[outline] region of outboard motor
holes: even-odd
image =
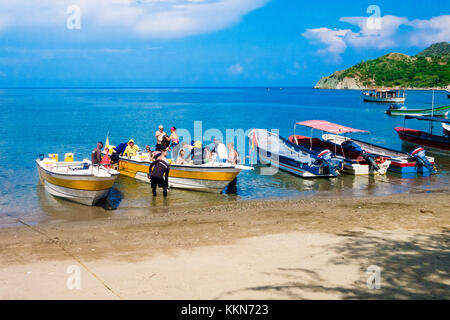
[[[409,155],[416,161],[416,162],[418,166],[424,166],[433,174],[436,172],[434,167],[429,161],[426,156],[426,152],[424,148],[420,147],[416,149]]]
[[[335,177],[339,175],[338,166],[334,163],[333,162],[332,158],[332,154],[330,150],[326,149],[319,153],[318,156],[316,163],[321,165],[321,169],[322,168],[326,169],[328,173],[332,174]]]
[[[377,171],[381,170],[380,169],[380,168],[376,162],[375,159],[374,155],[371,154],[367,152],[363,149],[358,144],[351,140],[347,140],[343,142],[341,146],[345,149],[358,153]]]

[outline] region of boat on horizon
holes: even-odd
[[[387,111],[386,109],[386,113],[393,116],[428,116],[426,115],[433,116],[440,116],[445,117],[449,114],[450,110],[450,105],[448,106],[444,106],[436,108],[426,109],[409,109],[404,106],[403,106],[399,108],[391,105]]]
[[[323,120],[308,120],[310,121],[297,122],[294,126],[294,134],[289,137],[289,141],[302,148],[302,150],[309,150],[319,152],[326,150],[330,150],[336,157],[340,157],[343,161],[343,171],[350,174],[359,175],[384,175],[389,167],[391,162],[387,157],[374,154],[368,152],[359,146],[354,144],[341,145],[330,141],[318,138],[313,138],[313,131],[314,129],[336,135],[348,133],[369,132],[365,130],[356,129],[336,124]],[[296,134],[296,126],[298,125],[311,128],[311,137]]]
[[[362,93],[364,102],[370,102],[389,103],[400,104],[404,103],[406,99],[405,90],[395,89],[372,89]]]
[[[263,164],[269,164],[289,173],[305,178],[334,177],[338,176],[342,167],[342,160],[334,158],[329,150],[324,150],[318,153],[308,152],[284,138],[275,133],[260,129],[253,129],[248,135],[249,138],[256,147],[258,154],[259,161]]]
[[[107,197],[110,190],[119,174],[119,172],[110,168],[106,168],[101,164],[93,166],[90,160],[86,160],[75,162],[58,162],[54,159],[44,157],[40,154],[40,159],[35,159],[40,181],[44,186],[47,192],[56,197],[82,204],[92,206],[96,204],[102,199]]]
[[[441,135],[441,136],[433,134],[433,122],[439,122],[445,124],[450,124],[450,119],[439,118],[435,117],[417,116],[406,116],[405,119],[414,119],[424,121],[428,121],[430,125],[430,129],[429,132],[409,128],[405,128],[405,122],[403,127],[395,127],[394,129],[397,133],[402,141],[417,146],[427,147],[430,151],[440,153],[447,155],[450,153],[450,136]]]

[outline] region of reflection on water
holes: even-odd
[[[107,198],[103,200],[103,203],[99,204],[106,210],[114,210],[118,208],[123,198],[123,194],[119,190],[114,187],[112,187],[109,193]]]

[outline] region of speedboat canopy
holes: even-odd
[[[334,134],[352,133],[359,132],[369,132],[369,131],[357,129],[352,128],[333,123],[323,120],[307,120],[309,121],[298,122],[295,124],[299,125],[304,126]]]

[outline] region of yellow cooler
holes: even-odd
[[[72,153],[66,153],[65,156],[64,161],[67,162],[74,162],[74,154]]]
[[[58,154],[48,154],[48,156],[50,159],[55,161],[58,162]]]

